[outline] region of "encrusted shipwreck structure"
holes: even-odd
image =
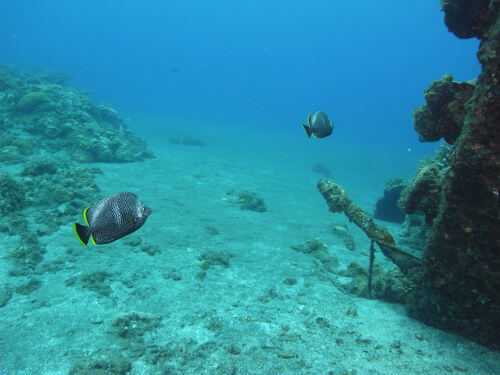
[[[433,83],[425,93],[426,104],[414,111],[415,127],[422,141],[436,141],[442,138],[448,143],[441,156],[422,163],[409,186],[404,189],[399,204],[408,213],[419,212],[425,214],[425,220],[429,229],[421,260],[401,252],[387,232],[375,226],[372,220],[348,198],[343,189],[328,180],[319,181],[318,186],[332,212],[343,212],[368,235],[401,270],[412,284],[411,291],[405,295],[405,303],[411,316],[442,329],[455,332],[492,347],[500,348],[500,214],[499,205],[500,169],[500,0],[450,0],[441,2],[445,15],[445,24],[459,38],[477,37],[481,40],[478,57],[483,69],[478,78],[472,82],[456,82],[449,75]]]
[[[423,141],[435,141],[441,137],[454,146],[449,157],[449,168],[445,174],[436,174],[439,179],[435,181],[441,188],[439,196],[430,197],[421,193],[420,201],[435,201],[427,221],[430,226],[429,236],[423,255],[423,272],[408,304],[411,315],[437,327],[457,332],[488,345],[500,348],[500,227],[499,223],[500,153],[499,141],[500,129],[500,2],[496,0],[442,1],[446,26],[459,38],[478,37],[481,41],[477,55],[482,66],[482,72],[474,84],[453,82],[450,76],[446,76],[440,81],[433,83],[425,95],[427,104],[415,111],[415,128]],[[420,188],[417,180],[423,174],[422,170],[415,177],[414,183],[415,189]]]

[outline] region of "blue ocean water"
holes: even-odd
[[[476,57],[478,40],[460,40],[446,30],[438,0],[404,1],[277,0],[255,1],[231,0],[105,1],[21,0],[0,2],[0,62],[25,70],[54,69],[73,75],[72,84],[86,91],[96,103],[110,103],[134,133],[144,138],[156,157],[137,162],[91,157],[112,147],[129,157],[117,144],[130,134],[99,117],[100,110],[109,115],[111,108],[91,105],[59,108],[55,104],[81,99],[69,88],[38,87],[36,74],[23,88],[0,89],[0,133],[0,169],[21,185],[28,199],[9,219],[0,221],[0,300],[0,375],[11,374],[299,374],[499,374],[499,353],[410,318],[401,304],[361,297],[371,241],[344,214],[330,212],[315,183],[326,176],[346,188],[349,196],[370,215],[389,178],[412,177],[422,156],[431,156],[440,144],[420,143],[412,125],[412,111],[424,102],[423,92],[431,82],[450,72],[457,81],[474,79],[481,72]],[[82,222],[81,211],[99,199],[123,190],[135,193],[153,211],[139,231],[105,245],[83,247],[73,235],[71,222]],[[325,110],[335,125],[331,137],[308,140],[301,127],[311,112]],[[19,111],[20,103],[33,90],[49,93],[47,109]],[[398,240],[410,237],[401,224],[379,221]],[[265,203],[266,211],[240,209],[254,194]],[[376,251],[377,272],[394,271],[394,264]],[[24,148],[28,139],[41,145],[12,161],[13,150]],[[46,199],[53,190],[64,197],[56,205]],[[181,141],[188,135],[195,144],[190,147]],[[84,131],[97,128],[97,137]],[[419,256],[422,249],[409,249]]]
[[[451,72],[458,81],[476,77],[479,69],[475,55],[477,40],[459,40],[446,30],[438,1],[423,1],[411,3],[392,1],[375,2],[367,0],[354,2],[330,1],[196,1],[54,1],[1,1],[0,60],[28,69],[34,65],[60,69],[73,75],[78,85],[90,90],[97,100],[110,103],[133,125],[149,122],[150,126],[167,121],[209,127],[225,126],[258,129],[275,137],[297,132],[308,114],[318,109],[324,109],[334,121],[336,139],[374,144],[390,144],[402,148],[423,149],[412,127],[411,111],[423,102],[423,91],[431,81]]]

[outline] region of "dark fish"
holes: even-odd
[[[121,192],[102,199],[94,203],[83,211],[84,219],[88,227],[77,223],[73,223],[74,232],[81,243],[86,246],[90,237],[93,244],[103,244],[112,242],[129,234],[140,228],[145,222],[152,210],[144,205],[135,194],[128,192]]]
[[[308,125],[303,124],[302,126],[309,139],[311,135],[317,138],[322,138],[328,136],[332,133],[333,128],[333,124],[329,119],[327,114],[322,111],[316,111],[308,116]]]

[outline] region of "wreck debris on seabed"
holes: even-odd
[[[329,180],[323,179],[318,182],[317,187],[325,199],[332,213],[343,212],[348,218],[352,222],[362,229],[372,242],[370,248],[370,261],[368,279],[369,288],[368,292],[371,296],[371,278],[372,274],[375,248],[374,243],[379,246],[383,254],[387,257],[406,275],[421,266],[421,260],[413,255],[407,253],[397,246],[391,234],[386,230],[376,224],[369,214],[351,200],[344,189],[337,184]]]

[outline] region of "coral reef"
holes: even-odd
[[[483,69],[473,88],[468,86],[467,91],[473,89],[473,93],[465,107],[446,105],[443,116],[447,118],[464,118],[457,128],[461,131],[452,137],[457,140],[449,158],[449,168],[446,173],[436,177],[436,171],[432,172],[441,188],[441,193],[433,197],[435,209],[429,216],[434,216],[423,255],[423,265],[420,277],[416,280],[419,287],[414,289],[408,301],[408,307],[411,315],[435,326],[459,333],[484,344],[500,348],[500,218],[499,203],[500,175],[499,145],[500,133],[500,59],[500,3],[496,1],[454,1],[450,0],[443,3],[447,27],[460,38],[477,37],[481,39],[478,56]],[[416,127],[423,137],[427,138],[427,129]]]
[[[471,97],[474,91],[474,85],[466,82],[459,83],[454,81],[452,75],[445,75],[441,80],[435,81],[430,85],[429,89],[424,91],[424,96],[427,103],[414,110],[413,114],[414,118],[414,127],[419,135],[421,141],[436,141],[443,137],[448,144],[453,144],[461,131],[466,112],[466,103]]]
[[[144,141],[132,134],[114,109],[104,104],[96,104],[81,91],[67,85],[68,76],[60,72],[39,70],[31,74],[22,72],[10,66],[0,65],[0,165],[14,165],[8,171],[22,170],[19,174],[0,172],[0,232],[13,236],[19,236],[8,253],[14,266],[8,273],[13,276],[44,272],[38,265],[42,262],[45,250],[38,241],[39,237],[52,233],[81,213],[81,207],[95,200],[99,189],[93,176],[102,172],[98,169],[79,166],[78,162],[127,162],[138,161],[154,156],[147,149]],[[145,249],[152,255],[157,250]]]
[[[391,222],[402,223],[405,218],[405,213],[399,208],[397,203],[400,197],[401,192],[409,183],[404,179],[398,178],[396,179],[390,179],[386,184],[383,197],[376,202],[374,213],[374,218]]]
[[[129,131],[124,122],[113,108],[107,105],[97,105],[81,91],[66,85],[65,79],[45,71],[32,74],[23,73],[11,67],[0,65],[0,147],[0,162],[19,163],[24,161],[22,155],[64,152],[77,162],[125,162],[140,161],[153,156],[143,141]],[[15,143],[5,141],[9,139],[17,139]]]
[[[33,91],[35,92],[30,92],[24,95],[18,102],[15,107],[15,110],[21,113],[31,113],[37,109],[37,108],[43,104],[50,102],[49,96],[45,92]]]

